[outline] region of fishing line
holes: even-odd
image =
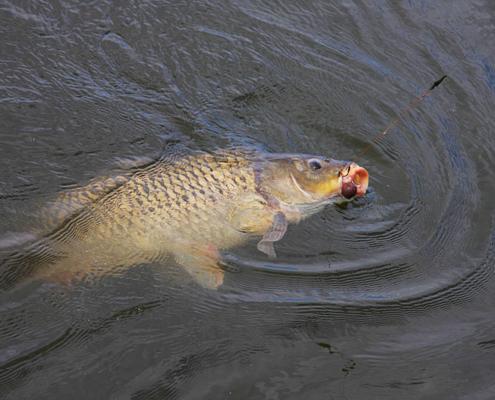
[[[372,145],[377,143],[381,140],[387,135],[389,131],[395,127],[400,123],[401,119],[417,107],[425,98],[431,94],[433,90],[441,84],[447,77],[447,75],[443,75],[440,79],[436,80],[433,84],[420,95],[412,99],[413,100],[397,113],[396,117],[392,119],[390,123],[386,127],[383,131],[378,134],[372,139],[371,143],[366,146],[358,155],[359,158],[363,156],[372,146]]]

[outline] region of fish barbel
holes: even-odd
[[[171,255],[204,287],[215,288],[222,284],[224,272],[219,266],[221,250],[241,245],[257,235],[261,239],[256,247],[270,257],[276,257],[273,243],[283,238],[289,223],[296,223],[337,199],[348,199],[365,194],[368,184],[368,172],[353,162],[339,161],[318,156],[299,154],[279,154],[243,151],[219,151],[212,153],[196,152],[173,158],[162,158],[121,175],[95,179],[85,186],[62,194],[44,210],[47,225],[56,226],[48,235],[31,245],[27,254],[12,257],[33,267],[34,263],[45,264],[42,268],[36,267],[35,276],[65,282],[86,275],[101,275],[123,268]]]

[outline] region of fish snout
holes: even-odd
[[[342,178],[341,189],[341,193],[344,198],[349,199],[355,196],[363,196],[366,192],[368,185],[369,175],[366,169],[359,166],[355,163],[351,162],[342,169],[340,173]]]

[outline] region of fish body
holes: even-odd
[[[275,256],[273,243],[282,238],[289,223],[296,223],[337,198],[364,195],[368,182],[367,171],[353,163],[337,161],[316,156],[292,154],[277,154],[241,151],[221,151],[213,153],[197,152],[173,158],[163,158],[123,174],[94,180],[86,186],[62,194],[44,212],[48,223],[58,227],[32,248],[42,248],[51,261],[37,272],[38,276],[59,281],[71,280],[80,275],[100,275],[122,268],[172,255],[203,287],[216,287],[223,282],[223,270],[218,267],[220,251],[244,244],[253,237],[261,237],[257,248],[271,257]]]

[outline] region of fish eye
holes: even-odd
[[[322,167],[320,160],[312,159],[308,161],[308,164],[311,170],[315,171],[321,169]]]

